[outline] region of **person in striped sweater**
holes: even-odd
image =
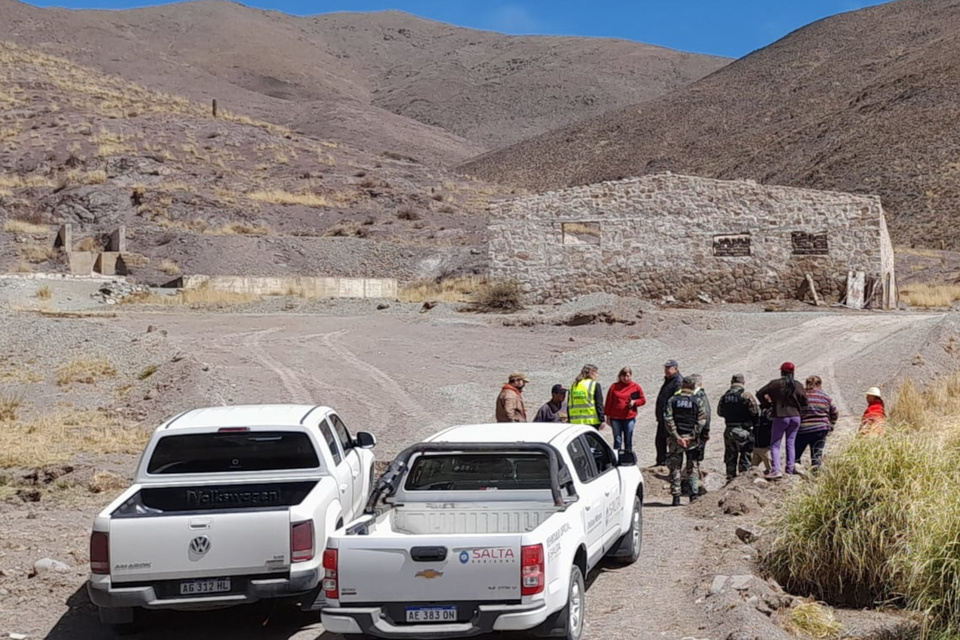
[[[801,423],[796,442],[796,460],[800,461],[805,451],[809,446],[812,466],[815,471],[820,468],[827,437],[833,430],[838,419],[838,410],[832,399],[822,389],[822,379],[818,376],[811,376],[805,379],[805,387],[808,404],[801,409]]]

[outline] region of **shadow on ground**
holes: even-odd
[[[208,640],[218,638],[237,640],[251,639],[266,640],[287,640],[295,636],[304,640],[333,640],[340,636],[321,632],[318,613],[300,612],[293,604],[270,602],[206,612],[147,611],[137,631],[124,637],[146,640],[165,640],[176,637],[180,640]],[[66,600],[69,609],[48,634],[45,640],[108,640],[118,637],[110,627],[100,624],[96,607],[90,603],[85,586],[76,591]]]

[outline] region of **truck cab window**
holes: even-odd
[[[320,423],[319,426],[321,434],[331,454],[335,464],[339,465],[342,460],[342,456],[335,436],[327,420],[323,419]]]
[[[616,466],[613,457],[611,449],[602,438],[598,434],[589,432],[585,434],[586,441],[589,447],[591,456],[594,460],[598,475],[602,474]]]
[[[335,414],[331,414],[329,417],[335,431],[345,452],[353,448],[353,441],[348,431],[340,417]]]
[[[595,474],[583,442],[582,438],[578,437],[568,445],[568,452],[570,456],[578,477],[581,482],[585,483],[591,480]]]

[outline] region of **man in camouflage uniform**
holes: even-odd
[[[699,460],[700,438],[707,421],[707,413],[703,400],[695,394],[695,381],[690,377],[685,377],[680,392],[669,399],[665,412],[665,424],[668,436],[667,465],[670,471],[672,501],[673,507],[680,504],[682,480],[689,479],[690,484],[690,503],[699,498]],[[684,466],[684,456],[687,462]]]
[[[754,430],[759,418],[759,407],[756,398],[749,392],[745,390],[745,379],[743,374],[735,374],[731,380],[731,386],[719,401],[717,408],[717,414],[725,419],[724,444],[724,459],[726,470],[727,482],[732,481],[739,473],[744,474],[751,469],[751,458],[754,446]]]

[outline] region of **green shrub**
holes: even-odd
[[[790,493],[768,523],[774,534],[761,560],[764,570],[790,591],[836,605],[862,607],[893,603],[924,613],[926,638],[960,639],[960,464],[960,423],[953,413],[958,392],[954,377],[920,393],[912,385],[905,388],[890,415],[911,418],[919,425],[891,422],[882,437],[853,437],[830,456],[819,476]],[[922,399],[928,409],[918,409]]]

